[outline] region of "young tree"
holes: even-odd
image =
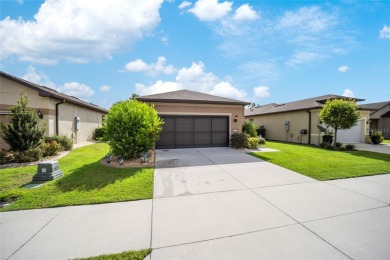
[[[335,132],[334,137],[334,145],[337,141],[337,130],[349,129],[356,125],[357,122],[361,115],[358,111],[357,112],[358,107],[355,101],[351,99],[334,99],[332,100],[328,100],[322,109],[320,113],[320,117],[323,122],[333,128]]]
[[[20,97],[18,101],[16,106],[11,108],[10,123],[7,125],[3,123],[0,123],[0,135],[10,146],[11,150],[16,151],[25,151],[35,147],[39,146],[43,138],[45,131],[45,126],[39,126],[40,119],[35,110],[27,107],[29,100],[27,94],[21,92]]]
[[[147,104],[134,99],[115,103],[110,109],[105,118],[105,140],[108,140],[111,150],[114,155],[121,156],[128,158],[136,158],[143,152],[148,151],[158,139],[159,135],[162,130],[162,122],[153,106]]]

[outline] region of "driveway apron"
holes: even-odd
[[[193,149],[158,150],[156,154],[151,244],[153,251],[148,259],[279,259],[283,258],[314,259],[343,259],[360,258],[385,259],[390,257],[390,250],[387,244],[390,239],[390,215],[388,187],[382,183],[390,180],[390,175],[379,176],[386,180],[377,180],[375,175],[361,183],[354,183],[347,180],[321,182],[251,156],[242,151],[226,148],[200,148]]]

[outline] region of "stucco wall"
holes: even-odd
[[[68,103],[63,103],[58,106],[59,114],[59,134],[68,136],[72,139],[74,143],[78,143],[93,139],[92,138],[92,134],[94,129],[102,125],[102,113]],[[80,117],[80,125],[79,130],[76,131],[75,124],[75,117]],[[58,103],[58,100],[52,100],[52,105]],[[55,126],[52,128],[55,129]]]
[[[21,91],[28,94],[29,102],[28,106],[42,112],[43,118],[40,123],[46,125],[46,135],[55,135],[56,129],[55,104],[61,101],[59,100],[47,97],[41,97],[37,91],[19,84],[15,82],[2,77],[0,77],[0,120],[6,122],[9,111],[11,106],[15,106],[20,96]],[[59,134],[63,134],[69,137],[73,138],[74,142],[82,142],[91,139],[93,130],[102,124],[102,117],[103,113],[76,105],[69,103],[65,103],[59,106]],[[76,133],[74,126],[74,116],[79,116],[81,120],[80,130]],[[8,145],[0,138],[0,149],[9,149]]]
[[[154,106],[158,113],[162,115],[166,114],[185,115],[225,115],[230,117],[230,134],[242,132],[242,127],[244,115],[244,107],[241,105],[231,105],[209,104],[195,104],[173,103],[169,103],[155,102]],[[233,122],[236,116],[237,114],[237,122]]]
[[[264,124],[266,131],[266,139],[273,140],[309,144],[309,135],[301,135],[300,132],[303,128],[309,130],[309,113],[305,111],[294,111],[292,112],[278,113],[265,115],[251,116],[245,117],[245,121],[250,121],[252,118],[256,128]],[[320,145],[322,134],[317,126],[321,124],[319,116],[320,110],[316,109],[314,110],[310,110],[311,116],[311,127],[310,144]],[[362,131],[361,142],[368,142],[368,128],[366,123],[369,117],[369,111],[360,111],[362,117],[358,120],[363,120],[362,125]],[[284,125],[286,121],[289,121],[289,130],[285,131]]]

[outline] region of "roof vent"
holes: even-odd
[[[275,104],[275,107],[284,106],[286,104],[284,103],[282,104]]]

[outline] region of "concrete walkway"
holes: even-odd
[[[153,200],[47,209],[31,210],[1,213],[1,259],[69,259],[150,247],[154,249],[148,259],[278,259],[284,258],[313,259],[327,258],[332,259],[390,259],[390,249],[388,242],[390,238],[390,174],[359,178],[320,182],[229,148],[206,148],[202,149],[157,150]]]
[[[379,153],[390,154],[390,145],[388,144],[378,144],[378,145],[362,143],[357,143],[359,144],[355,144],[355,148],[358,150],[368,151],[375,152]]]

